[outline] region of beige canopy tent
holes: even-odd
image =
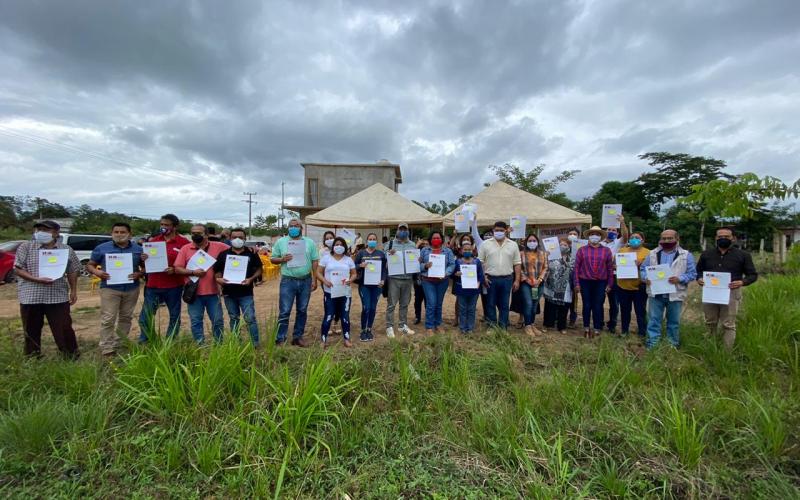
[[[477,206],[478,226],[482,227],[491,226],[497,221],[503,221],[508,222],[512,216],[527,216],[527,225],[537,227],[558,225],[562,226],[588,224],[592,222],[592,217],[575,211],[522,190],[501,181],[497,181],[470,199],[468,203]],[[462,208],[459,207],[444,216],[446,226],[454,226],[455,213]]]
[[[396,226],[401,222],[405,222],[413,226],[422,226],[441,225],[442,217],[432,213],[382,184],[377,183],[360,192],[305,218],[305,224],[319,227],[374,228],[382,228]]]

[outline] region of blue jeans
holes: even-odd
[[[281,278],[279,293],[279,307],[278,328],[276,342],[280,343],[285,342],[287,337],[289,320],[292,308],[296,300],[296,315],[293,333],[293,339],[298,340],[303,337],[307,316],[307,310],[311,292],[312,279],[309,275],[307,278],[299,279],[290,278],[285,276]]]
[[[526,282],[523,282],[520,286],[521,297],[522,301],[523,315],[524,325],[527,326],[534,324],[537,308],[539,301],[538,295],[539,293],[538,288],[535,288]],[[535,289],[538,298],[534,301],[532,294]]]
[[[498,326],[502,328],[507,328],[509,323],[509,312],[512,289],[514,279],[512,276],[506,277],[489,276],[490,282],[486,299],[487,310],[485,312],[487,323],[491,326]],[[498,309],[499,311],[499,322],[498,319]]]
[[[444,299],[449,286],[449,281],[445,279],[439,282],[432,282],[422,279],[422,285],[425,296],[425,329],[433,329],[439,327],[442,323],[442,307]]]
[[[459,308],[459,327],[462,332],[471,332],[475,330],[476,316],[476,307],[479,294],[474,294],[470,295],[457,295],[457,301]]]
[[[641,287],[634,291],[624,289],[617,286],[616,293],[620,309],[621,325],[621,332],[628,335],[632,316],[631,309],[635,311],[638,328],[638,335],[644,337],[647,329],[646,309],[647,299],[647,294],[645,288]]]
[[[585,329],[589,328],[592,323],[594,331],[603,331],[603,306],[606,294],[605,290],[607,285],[607,280],[591,280],[579,279],[580,289],[583,307],[582,309],[583,315],[583,325]]]
[[[254,346],[258,346],[259,342],[259,333],[255,310],[254,296],[250,295],[241,297],[224,296],[225,305],[228,312],[231,332],[237,332],[240,327],[240,310],[248,327],[251,340]]]
[[[650,316],[647,331],[646,347],[649,349],[655,348],[661,338],[662,320],[666,311],[666,332],[668,340],[675,347],[679,347],[679,324],[682,305],[682,301],[670,301],[668,295],[664,294],[649,298],[649,312]]]
[[[218,295],[212,294],[210,295],[197,295],[194,302],[187,306],[190,319],[192,335],[196,342],[200,344],[204,343],[204,313],[207,313],[212,325],[213,335],[216,341],[221,341],[224,327],[224,320],[221,303]]]
[[[175,337],[180,329],[181,306],[182,294],[182,287],[166,288],[153,288],[145,287],[144,291],[143,302],[139,320],[140,328],[139,342],[147,342],[147,333],[150,329],[150,325],[154,325],[154,318],[160,304],[164,303],[167,307],[169,315],[169,321],[167,331],[167,338]]]
[[[382,289],[375,285],[359,285],[359,294],[362,302],[361,325],[361,330],[364,331],[372,328],[375,319],[378,303],[382,293]]]
[[[619,314],[619,305],[617,292],[618,288],[615,284],[611,289],[606,295],[608,299],[609,309],[609,318],[606,325],[609,331],[614,331],[616,327],[617,323],[617,319]]]
[[[351,297],[342,297],[332,298],[330,293],[324,291],[324,315],[321,330],[321,336],[323,340],[327,339],[328,333],[335,316],[339,318],[341,322],[343,338],[350,339],[350,325],[349,314],[351,303]]]

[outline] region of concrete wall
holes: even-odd
[[[308,194],[308,178],[318,178],[319,199],[315,206],[328,207],[371,186],[376,183],[380,183],[395,191],[395,168],[385,166],[341,166],[329,167],[323,166],[307,165],[305,169],[304,190],[304,205],[311,205]]]

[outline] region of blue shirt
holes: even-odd
[[[143,250],[139,245],[130,241],[126,248],[122,248],[118,246],[112,241],[108,241],[100,244],[93,250],[90,259],[93,262],[105,268],[105,255],[112,253],[129,253],[133,254],[132,260],[134,272],[138,271],[141,265],[141,257]],[[101,280],[100,288],[108,288],[119,291],[127,292],[133,290],[138,289],[139,284],[138,280],[133,283],[127,284],[107,285],[105,280]]]
[[[478,285],[478,289],[464,289],[461,285],[461,277],[454,277],[454,294],[457,295],[467,296],[480,294],[482,286],[484,282],[484,273],[482,264],[478,258],[473,258],[471,264],[476,265]],[[460,258],[456,260],[455,271],[457,274],[461,269],[461,265],[466,263]]]
[[[696,279],[697,274],[696,269],[695,260],[691,252],[687,252],[687,265],[686,272],[679,276],[681,284],[686,285],[690,282]],[[660,263],[671,266],[675,258],[678,254],[677,248],[670,252],[668,252],[662,249],[661,254]],[[641,279],[644,281],[648,279],[646,269],[647,266],[653,266],[659,264],[656,262],[650,264],[650,254],[644,260],[640,268]]]
[[[453,274],[455,267],[455,257],[452,251],[447,247],[442,247],[441,254],[445,255],[446,259],[445,278],[447,278]],[[427,277],[429,271],[425,267],[429,260],[429,257],[433,252],[431,247],[426,247],[421,250],[420,256],[421,266],[420,264],[421,276]]]

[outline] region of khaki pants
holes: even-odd
[[[399,327],[407,326],[408,307],[411,300],[411,296],[413,288],[413,279],[405,279],[389,278],[388,283],[388,296],[386,312],[386,327],[394,327],[394,311],[399,301]]]
[[[101,310],[100,349],[103,354],[110,354],[115,352],[121,345],[120,337],[127,338],[131,327],[133,312],[139,297],[139,288],[127,292],[119,291],[108,288],[100,288]]]
[[[723,330],[723,340],[724,344],[727,349],[732,349],[736,335],[736,317],[740,303],[742,299],[742,288],[732,289],[730,295],[730,301],[728,305],[710,304],[703,303],[703,309],[706,325],[710,334],[714,337],[717,333],[720,322]]]

